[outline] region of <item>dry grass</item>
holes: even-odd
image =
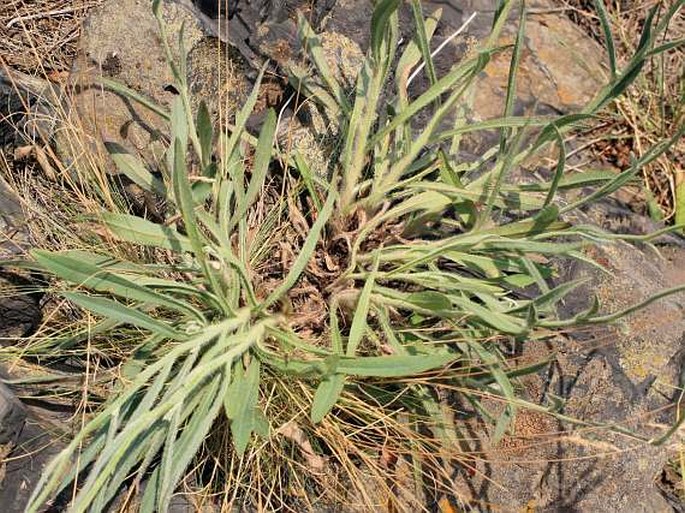
[[[339,481],[340,473],[325,462],[313,458],[310,449],[296,430],[300,417],[305,418],[311,398],[306,393],[296,394],[275,379],[273,396],[302,404],[283,406],[275,402],[268,407],[292,413],[299,410],[299,417],[281,419],[281,442],[269,441],[269,448],[256,447],[245,459],[273,458],[272,463],[245,464],[235,457],[217,458],[221,450],[231,452],[226,429],[215,430],[220,436],[206,441],[206,481],[188,484],[196,490],[204,485],[203,493],[195,497],[201,502],[201,495],[230,497],[229,489],[246,489],[265,502],[261,505],[267,510],[288,506],[279,502],[283,496],[300,496],[302,503],[290,507],[293,511],[314,501],[305,491],[328,488],[329,500],[339,492],[342,500],[346,488],[363,503],[384,506],[390,511],[415,509],[409,504],[395,504],[398,496],[413,496],[421,485],[402,464],[421,460],[429,462],[437,489],[449,482],[448,469],[441,468],[438,444],[429,439],[423,441],[423,447],[436,446],[436,451],[429,454],[407,452],[406,445],[397,442],[410,437],[409,418],[393,422],[384,416],[385,406],[361,414],[345,402],[341,408],[354,428],[355,437],[347,437],[336,423],[322,422],[316,434],[330,442],[330,458],[345,465],[348,476],[346,481]],[[80,24],[89,10],[103,0],[7,0],[0,8],[0,51],[9,66],[58,81],[69,68],[76,49]],[[605,125],[606,135],[622,138],[609,149],[595,148],[602,154],[627,145],[637,154],[668,135],[674,126],[684,121],[678,94],[682,95],[682,83],[670,76],[658,75],[665,69],[676,69],[684,63],[682,52],[670,54],[668,63],[655,62],[645,80],[648,87],[634,87],[630,94],[615,105],[624,122]],[[63,234],[66,240],[81,230],[73,224],[74,214],[66,205],[71,202],[95,212],[98,205],[87,205],[92,195],[73,189],[54,194],[55,184],[47,181],[28,165],[12,186],[26,199],[36,234]],[[672,217],[675,175],[683,170],[683,142],[672,150],[679,154],[678,158],[662,158],[645,171],[646,182],[668,217]],[[644,9],[618,13],[625,18],[625,27],[617,26],[616,38],[622,42],[621,52],[629,53],[633,35],[639,33],[639,15],[644,16]],[[318,272],[323,276],[339,264],[321,257]],[[303,467],[311,475],[319,471],[320,477],[314,483],[300,481]],[[59,240],[41,240],[38,245],[42,247],[60,247]],[[320,310],[314,305],[312,315],[316,324],[320,324]],[[289,256],[284,253],[281,272],[290,266]],[[385,451],[379,455],[372,451],[381,444]],[[226,481],[222,491],[211,484]],[[253,468],[264,469],[266,473],[248,473]],[[685,34],[685,21],[676,29]],[[39,332],[32,340],[40,342]],[[293,304],[300,298],[291,296]],[[583,13],[591,20],[591,13]],[[370,480],[375,488],[369,489]]]
[[[590,135],[593,140],[602,141],[593,145],[595,159],[624,171],[629,166],[631,153],[639,157],[657,142],[672,135],[685,121],[685,49],[682,45],[650,60],[637,81],[614,105],[614,114],[604,119]],[[631,205],[638,210],[672,224],[676,217],[676,186],[684,180],[685,166],[685,140],[681,140],[655,161],[643,168],[644,190],[637,198],[639,204]],[[660,3],[653,0],[613,0],[605,2],[612,26],[619,66],[632,55],[638,43],[644,21],[649,9]],[[603,44],[604,40],[599,20],[591,0],[562,0],[569,8],[569,16],[594,38]],[[682,40],[685,36],[685,17],[673,19],[667,35],[670,40]],[[680,0],[666,0],[661,3],[661,12]]]
[[[68,71],[75,54],[81,23],[87,15],[90,9],[102,2],[102,0],[4,0],[0,6],[0,52],[9,65],[29,73],[43,72],[47,74]]]

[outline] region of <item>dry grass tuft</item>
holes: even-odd
[[[676,132],[685,122],[685,48],[681,45],[651,59],[636,82],[628,89],[627,93],[614,102],[615,112],[589,135],[601,143],[593,145],[597,157],[604,163],[623,171],[629,167],[631,153],[639,158],[653,145]],[[676,219],[676,188],[685,178],[685,140],[681,139],[667,152],[643,168],[644,192],[639,199],[638,209],[656,219],[660,218],[672,224]],[[660,3],[653,0],[621,0],[605,2],[612,29],[619,66],[625,63],[637,46],[645,19],[650,9]],[[562,0],[570,9],[569,16],[590,35],[604,45],[604,39],[599,19],[591,0]],[[673,41],[685,39],[685,17],[681,16],[672,20],[664,39]],[[664,12],[679,0],[666,0],[661,2],[660,13]]]
[[[4,0],[0,6],[0,52],[11,66],[29,73],[42,71],[46,74],[68,71],[75,54],[81,24],[91,9],[101,3],[102,0]]]

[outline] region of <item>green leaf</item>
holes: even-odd
[[[210,266],[205,251],[206,246],[213,247],[211,241],[208,240],[200,229],[196,220],[195,205],[187,173],[186,154],[186,146],[181,139],[176,138],[174,144],[174,163],[172,177],[174,196],[183,219],[185,229],[188,235],[193,252],[202,269],[204,277],[209,286],[211,291],[215,292],[217,298],[225,303],[225,297],[218,293],[222,288],[213,270]],[[228,306],[223,310],[228,311]]]
[[[303,156],[297,149],[294,149],[294,161],[295,167],[299,173],[307,189],[308,194],[314,204],[315,208],[319,211],[321,210],[323,205],[317,191],[322,190],[326,191],[328,183],[323,183],[315,173],[313,173],[305,158]]]
[[[198,109],[196,125],[202,154],[201,157],[202,167],[205,168],[210,165],[212,156],[213,128],[210,113],[204,100],[202,100]]]
[[[34,250],[30,253],[43,267],[58,276],[76,285],[86,287],[98,292],[115,294],[123,298],[159,306],[164,306],[193,316],[199,319],[203,318],[195,309],[184,303],[139,285],[124,276],[107,271],[86,261],[73,258],[67,255],[39,250]]]
[[[438,312],[447,312],[452,309],[452,305],[448,297],[444,294],[434,291],[424,291],[408,294],[407,299],[408,301],[424,310]]]
[[[504,411],[500,416],[496,424],[495,431],[493,437],[493,442],[498,443],[504,435],[515,416],[515,410],[516,398],[512,383],[509,377],[502,368],[501,360],[494,352],[490,351],[482,344],[474,340],[469,340],[469,347],[473,349],[489,371],[490,375],[499,387],[499,392],[507,401]]]
[[[373,268],[366,281],[358,300],[357,305],[350,330],[346,354],[350,357],[354,356],[367,328],[367,318],[371,301],[371,295],[374,285],[379,263],[380,252],[377,252],[374,259]]]
[[[377,64],[381,59],[381,49],[388,27],[390,18],[396,11],[400,4],[400,0],[381,0],[376,6],[372,15],[371,24],[371,47],[373,59]]]
[[[432,370],[440,369],[447,365],[459,359],[459,355],[451,354],[435,354],[433,355],[422,355],[418,356],[396,355],[374,357],[340,358],[335,369],[336,373],[364,377],[396,377],[411,376]]]
[[[254,112],[255,106],[260,96],[261,88],[261,82],[268,63],[269,62],[265,62],[260,71],[254,85],[253,89],[241,109],[236,116],[235,126],[229,139],[225,141],[224,150],[224,165],[230,164],[231,160],[245,129],[245,126],[250,116]],[[234,184],[237,186],[242,186],[242,184]]]
[[[256,407],[254,411],[254,432],[259,436],[263,438],[268,438],[271,430],[269,422],[266,416],[260,407]]]
[[[123,96],[124,97],[135,101],[161,117],[166,121],[171,120],[171,115],[168,111],[137,92],[112,79],[102,76],[96,78],[97,81],[107,88]]]
[[[411,6],[416,32],[415,40],[419,48],[424,62],[427,75],[431,87],[437,83],[437,77],[433,60],[430,49],[427,31],[426,22],[423,18],[420,0],[411,0]],[[435,100],[439,103],[439,97]]]
[[[607,11],[603,0],[592,0],[595,8],[599,15],[601,25],[604,35],[605,43],[609,57],[609,59],[612,81],[617,77],[617,62],[614,42],[611,30],[611,27]]]
[[[254,202],[262,191],[264,183],[272,158],[272,152],[277,120],[276,115],[273,109],[269,109],[263,123],[254,157],[254,163],[252,167],[252,176],[245,196],[241,199],[239,207],[234,216],[229,226],[229,231],[244,217],[249,208]]]
[[[105,146],[119,172],[123,174],[140,187],[146,191],[158,194],[164,198],[167,198],[167,191],[163,181],[153,176],[145,167],[141,161],[132,155],[122,146],[114,142],[105,142]]]
[[[172,445],[169,449],[168,472],[166,479],[162,479],[158,500],[158,511],[168,511],[171,498],[178,483],[181,479],[210,431],[222,407],[223,399],[230,382],[229,377],[217,372],[196,394],[199,398],[198,404],[190,407],[190,417],[177,439],[177,429],[170,428],[169,432]]]
[[[123,323],[130,324],[146,329],[156,334],[160,334],[175,340],[184,340],[187,338],[185,334],[178,332],[166,323],[157,320],[136,309],[125,306],[117,302],[104,298],[87,296],[82,294],[70,292],[61,293],[65,298],[78,305],[97,314]]]
[[[529,152],[529,155],[536,154],[543,145],[553,140],[557,139],[559,133],[562,133],[575,127],[582,121],[593,118],[593,113],[574,113],[562,116],[555,119],[551,122],[547,123],[541,131]],[[531,124],[530,126],[535,126]]]
[[[156,224],[136,216],[125,214],[120,214],[108,212],[103,212],[100,216],[106,227],[118,238],[132,243],[162,248],[172,250],[176,252],[192,252],[193,248],[187,237],[179,233],[171,227]]]
[[[201,205],[208,199],[210,195],[213,191],[213,184],[208,182],[202,181],[197,181],[191,185],[191,188],[193,203],[197,205]]]
[[[312,423],[317,424],[330,412],[337,402],[344,387],[345,377],[343,374],[334,374],[321,381],[314,395],[310,417]]]
[[[502,413],[498,418],[492,438],[492,444],[499,444],[509,428],[515,417],[515,410],[511,404],[507,404],[504,409]]]
[[[500,312],[495,311],[468,299],[457,297],[452,297],[452,301],[463,308],[466,312],[471,313],[477,317],[483,323],[492,327],[501,332],[516,335],[522,335],[526,333],[528,329],[524,322],[519,318]]]
[[[246,449],[255,426],[255,410],[259,397],[260,361],[254,357],[243,376],[242,369],[242,362],[238,362],[235,367],[236,371],[234,378],[224,400],[224,405],[227,416],[231,421],[231,429],[234,445],[238,454],[242,455]]]
[[[389,133],[393,131],[398,127],[404,125],[423,109],[432,103],[447,91],[452,91],[454,87],[460,80],[473,76],[475,72],[479,71],[485,67],[490,56],[489,52],[460,64],[446,75],[439,79],[437,83],[422,94],[407,107],[391,119],[391,121],[369,139],[365,143],[368,150],[372,148]],[[455,134],[450,131],[439,132],[439,139],[451,137]],[[500,126],[493,122],[488,121],[486,126],[494,125],[495,129]],[[467,126],[463,131],[470,131]],[[481,122],[480,125],[485,124],[487,122]]]
[[[167,167],[173,172],[178,157],[182,156],[185,162],[189,135],[189,127],[183,101],[181,97],[177,95],[172,102],[171,109],[171,143],[167,151]],[[180,150],[176,148],[176,140],[180,141]]]

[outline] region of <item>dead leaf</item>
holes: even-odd
[[[28,145],[24,146],[17,147],[14,151],[14,160],[18,161],[23,160],[29,157],[33,153],[34,149],[34,145]]]
[[[438,503],[438,508],[440,512],[441,513],[459,513],[453,506],[451,502],[446,496],[442,496]]]
[[[315,453],[305,433],[294,421],[290,421],[280,428],[278,432],[298,446],[307,464],[310,469],[319,472],[323,472],[326,465],[325,459]]]
[[[46,75],[47,78],[50,82],[58,84],[65,84],[69,77],[70,73],[67,71],[50,70]]]

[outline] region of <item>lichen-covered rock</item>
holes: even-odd
[[[608,79],[603,68],[606,52],[569,19],[556,13],[547,13],[543,10],[540,14],[532,13],[526,22],[524,40],[517,77],[517,109],[519,113],[532,112],[535,107],[546,107],[560,113],[579,111],[591,101]],[[481,119],[497,117],[503,113],[508,81],[511,52],[503,52],[494,56],[479,78],[472,107],[473,114]],[[509,24],[505,28],[499,42],[503,45],[515,43],[516,24]]]
[[[57,139],[57,146],[68,165],[80,157],[79,145],[89,145],[92,154],[106,156],[102,143],[116,143],[154,167],[159,162],[168,138],[168,123],[156,113],[121,93],[100,85],[100,77],[111,79],[167,109],[178,93],[159,28],[148,1],[134,0],[109,0],[94,10],[84,25],[77,58],[70,78],[76,91],[70,104],[74,128],[67,126]],[[203,100],[213,114],[232,115],[242,104],[249,90],[244,70],[245,66],[238,55],[206,35],[200,21],[185,7],[169,0],[162,2],[161,12],[169,47],[176,66],[181,62],[179,39],[182,29],[184,58],[187,63],[187,80],[197,106]],[[114,171],[109,163],[109,171]]]
[[[683,345],[685,338],[684,293],[651,304],[612,326],[582,329],[559,338],[545,347],[533,341],[524,344],[522,362],[540,361],[555,353],[549,372],[523,379],[527,399],[548,408],[560,397],[564,402],[562,414],[576,422],[563,422],[535,410],[521,410],[516,420],[513,433],[498,444],[492,444],[486,433],[476,430],[470,449],[484,455],[475,465],[477,472],[472,476],[460,475],[458,490],[461,497],[470,497],[474,504],[490,504],[494,510],[550,512],[562,511],[623,513],[672,511],[654,484],[668,457],[668,444],[656,445],[647,442],[661,437],[675,420],[674,406],[684,361]],[[621,311],[668,287],[685,284],[685,249],[672,247],[664,248],[664,256],[649,248],[617,242],[588,249],[585,256],[604,267],[604,271],[584,262],[562,267],[561,279],[589,279],[566,300],[564,315],[571,316],[589,307],[592,296],[597,294],[606,313]]]

